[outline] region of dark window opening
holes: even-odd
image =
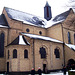
[[[28,58],[28,50],[24,50],[24,58]]]
[[[75,33],[74,35],[74,46],[75,44]]]
[[[67,69],[70,70],[71,69],[75,69],[74,64],[75,66],[75,60],[73,59],[69,59],[67,63]]]
[[[42,33],[43,32],[39,31],[39,34],[42,35]]]
[[[9,58],[9,49],[8,51],[8,60]]]
[[[1,33],[0,38],[0,57],[4,57],[4,40],[5,36],[4,33]]]
[[[15,48],[13,51],[13,58],[17,58],[17,50]]]
[[[42,58],[46,58],[46,52],[45,48],[41,47],[39,53],[40,51],[41,57]]]
[[[26,31],[27,32],[31,31],[27,28]]]
[[[46,73],[46,64],[43,64],[43,72]]]
[[[59,49],[56,48],[54,52],[54,53],[56,57],[56,58],[60,58],[60,56]]]
[[[68,43],[71,44],[70,32],[68,32]]]
[[[9,72],[9,62],[7,62],[7,72]]]

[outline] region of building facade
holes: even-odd
[[[40,19],[39,17],[26,13],[16,10],[10,8],[4,7],[3,11],[0,17],[0,64],[0,72],[30,72],[33,67],[37,72],[39,66],[42,70],[43,71],[45,71],[46,68],[48,71],[53,70],[58,70],[63,68],[63,66],[67,65],[68,61],[71,59],[73,59],[75,62],[75,14],[73,10],[74,9],[69,9],[69,10],[61,14],[56,16],[54,19],[50,20],[50,21],[54,22],[50,27],[46,27],[46,23],[44,19]],[[48,9],[47,9],[47,13],[45,14],[48,14]],[[48,5],[48,4],[49,3],[45,4]],[[46,7],[45,9],[46,12]],[[47,8],[49,7],[45,6],[47,7]]]

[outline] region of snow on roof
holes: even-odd
[[[21,34],[20,36],[19,34],[19,44],[22,45],[26,45],[26,44],[23,39]]]
[[[23,35],[19,35],[19,44],[22,45],[30,45],[30,44]]]
[[[23,35],[19,35],[16,39],[11,42],[8,46],[11,45],[30,45],[30,44],[25,38]]]
[[[51,20],[47,21],[47,26],[46,24],[45,28],[51,27],[49,26],[57,25],[55,24],[60,23],[64,21],[67,17],[72,9],[70,8],[69,10],[58,15],[52,18]]]
[[[60,41],[49,37],[37,35],[24,33],[21,33],[21,34],[29,37],[35,39],[37,39],[49,41],[60,43],[64,43]]]
[[[8,28],[8,26],[6,26],[0,25],[0,28]]]
[[[21,21],[24,23],[25,23],[37,26],[44,27],[45,27],[46,24],[45,19],[38,17],[28,13],[23,12],[9,8],[5,7],[5,9],[7,13],[9,18],[16,20]]]
[[[53,18],[49,21],[48,21],[46,26],[44,27],[46,28],[50,27],[59,23],[60,23],[66,19],[63,19],[59,21],[54,22],[53,19]]]
[[[68,47],[75,51],[75,45],[70,44],[66,44]]]
[[[20,35],[19,36],[19,45],[30,45],[30,44],[26,39],[24,36]]]
[[[9,18],[16,20],[21,21],[24,23],[31,25],[42,27],[47,28],[51,26],[56,25],[56,24],[61,22],[65,20],[69,13],[72,9],[70,9],[67,11],[56,16],[51,19],[52,20],[47,21],[43,18],[39,17],[36,16],[28,13],[16,10],[9,8],[5,7],[5,9],[7,13]]]

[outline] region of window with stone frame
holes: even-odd
[[[4,39],[5,37],[4,33],[1,33],[0,36],[0,57],[4,57]]]
[[[68,44],[71,44],[71,41],[70,32],[68,32]]]
[[[28,50],[25,49],[24,52],[24,58],[28,58]]]
[[[54,53],[56,58],[60,58],[60,53],[58,48],[57,47],[54,51]]]
[[[46,49],[43,47],[41,47],[39,52],[41,56],[42,60],[44,58],[46,58]]]
[[[17,58],[17,50],[15,48],[13,51],[13,58]]]

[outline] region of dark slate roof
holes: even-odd
[[[54,21],[61,21],[66,19],[69,14],[71,10],[71,7],[69,10],[56,16],[53,20]]]
[[[27,41],[23,35],[19,35],[15,40],[11,42],[8,46],[11,45],[30,45],[28,41]]]
[[[46,1],[46,5],[44,6],[50,6],[48,2],[49,1]]]
[[[6,19],[4,14],[1,14],[0,17],[0,25],[4,26],[9,27]]]
[[[5,7],[5,9],[7,13],[9,18],[16,20],[21,21],[24,23],[37,26],[44,27],[46,23],[45,23],[44,19],[41,18],[28,13],[27,13],[20,11],[9,8]]]
[[[65,20],[69,14],[72,9],[71,7],[69,10],[56,16],[49,21],[48,21],[46,26],[44,27],[46,28],[59,24]]]

